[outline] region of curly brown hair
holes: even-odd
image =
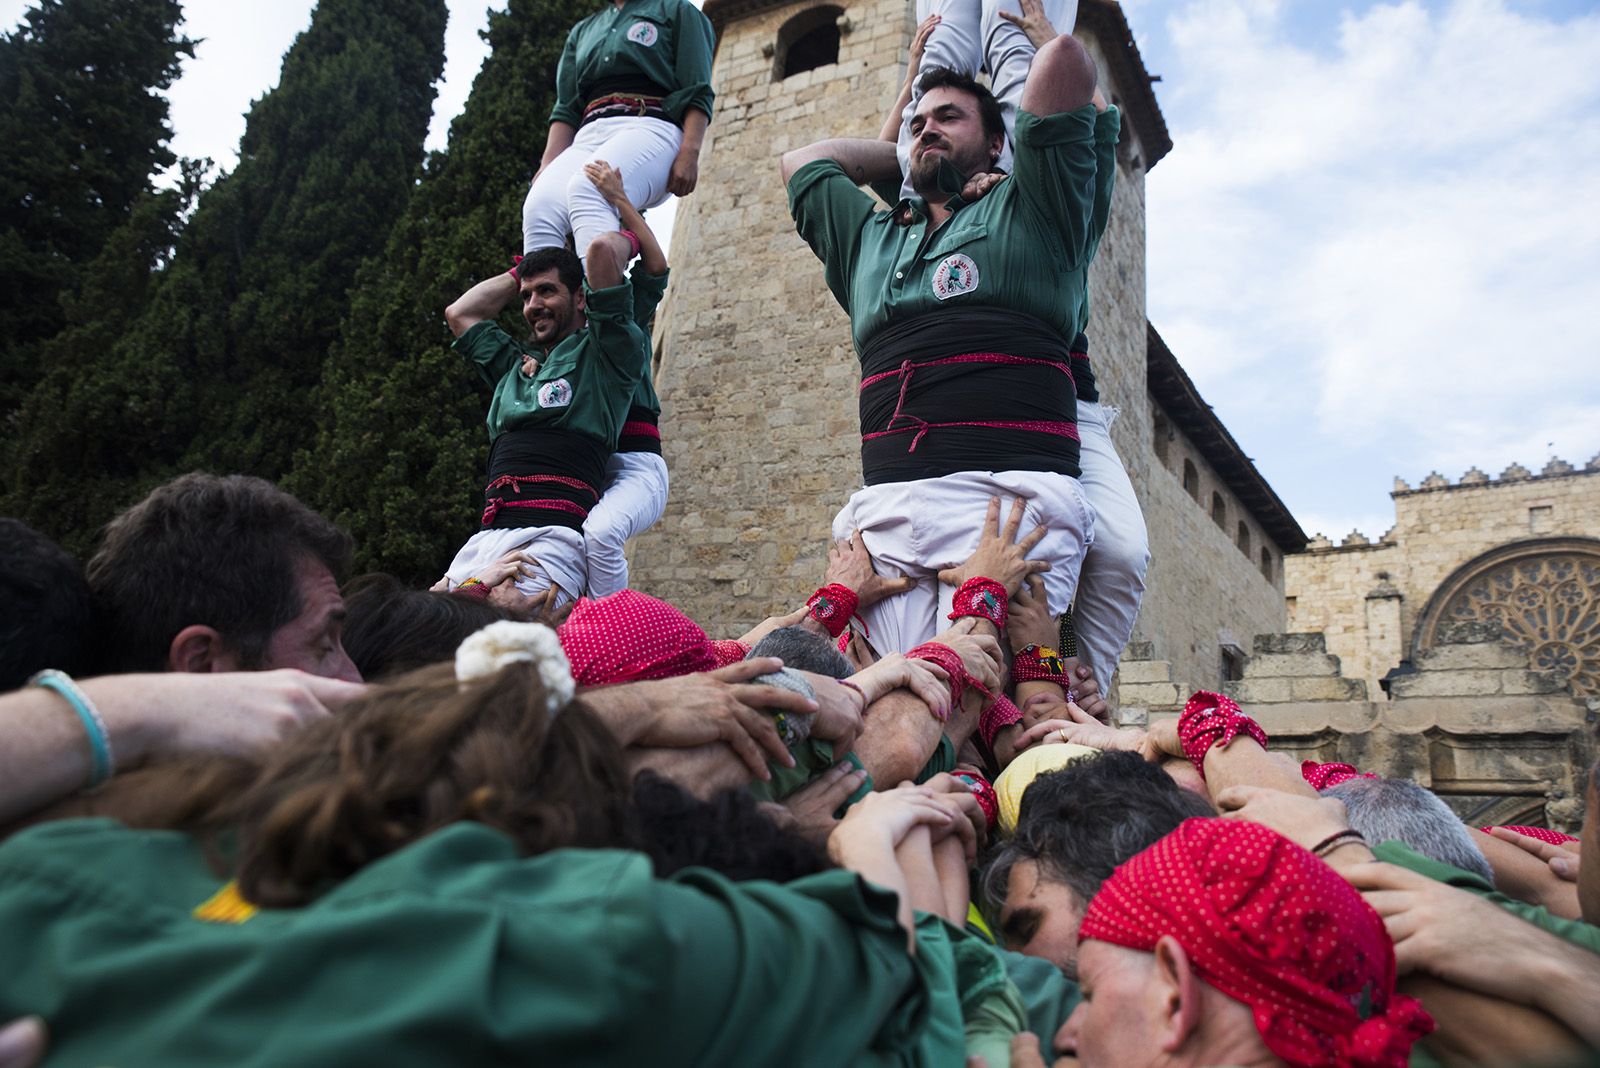
[[[485,680],[458,684],[452,663],[429,666],[372,690],[336,714],[310,725],[259,758],[197,757],[117,777],[95,795],[92,809],[132,825],[186,830],[203,838],[220,871],[232,872],[245,899],[266,907],[299,906],[366,865],[458,820],[471,819],[508,834],[525,856],[565,847],[616,847],[628,845],[629,778],[618,742],[581,701],[575,700],[552,719],[536,666],[515,662]]]

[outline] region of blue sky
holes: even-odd
[[[1493,475],[1515,461],[1537,470],[1554,454],[1580,466],[1600,450],[1600,377],[1590,367],[1600,352],[1600,10],[1579,0],[1456,0],[1344,3],[1329,0],[1126,0],[1125,7],[1176,145],[1148,179],[1149,314],[1210,402],[1306,528],[1338,538],[1355,528],[1377,537],[1391,524],[1390,482],[1397,474],[1414,485],[1434,469],[1453,479],[1474,464]],[[282,54],[309,19],[312,0],[187,0],[188,33],[206,39],[171,94],[176,152],[231,165],[248,104],[275,83]],[[439,148],[482,60],[486,0],[450,0],[447,61],[429,145]],[[26,4],[0,0],[0,26],[14,27]],[[668,226],[670,204],[651,220]]]

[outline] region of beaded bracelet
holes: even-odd
[[[1006,589],[1001,583],[980,576],[969,579],[958,588],[953,598],[952,610],[947,618],[953,621],[968,616],[976,616],[987,620],[1003,631],[1008,617],[1008,595]]]
[[[1065,666],[1057,652],[1052,648],[1031,644],[1014,655],[1012,670],[1013,682],[1044,681],[1058,684],[1067,692],[1069,684]]]
[[[856,615],[859,602],[857,594],[848,587],[836,582],[819,588],[807,601],[807,607],[811,618],[826,628],[831,637],[838,638]]]
[[[111,746],[108,730],[99,710],[69,675],[56,669],[45,669],[29,678],[28,685],[52,690],[68,702],[81,720],[91,749],[91,775],[89,785],[96,786],[108,779],[115,771],[115,758]]]
[[[1267,735],[1255,721],[1243,713],[1234,701],[1223,695],[1207,691],[1196,691],[1186,704],[1179,720],[1178,731],[1185,756],[1204,780],[1204,757],[1214,745],[1225,746],[1241,733],[1245,733],[1266,750],[1268,743]]]

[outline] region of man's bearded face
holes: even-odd
[[[913,188],[925,199],[932,200],[938,192],[939,161],[947,159],[965,177],[988,170],[996,159],[996,150],[985,133],[976,98],[969,92],[942,86],[923,94],[910,125],[912,138],[910,176]]]

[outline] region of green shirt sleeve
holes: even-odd
[[[914,781],[920,784],[940,773],[951,771],[957,763],[955,747],[948,735],[941,734],[937,747]]]
[[[1120,134],[1120,110],[1114,106],[1096,115],[1094,131],[1096,166],[1093,204],[1088,235],[1088,253],[1085,260],[1093,260],[1109,221],[1116,174],[1116,148]]]
[[[1014,175],[1018,201],[1046,231],[1056,234],[1061,242],[1066,266],[1087,263],[1090,252],[1090,230],[1094,207],[1098,166],[1095,141],[1096,112],[1092,104],[1073,111],[1042,117],[1018,110],[1015,127]]]
[[[1600,928],[1579,921],[1556,916],[1547,909],[1513,898],[1499,891],[1479,876],[1425,856],[1400,841],[1386,841],[1371,848],[1376,858],[1485,898],[1522,919],[1564,940],[1600,954]]]
[[[596,290],[584,283],[586,328],[592,347],[604,358],[618,378],[628,380],[630,393],[643,372],[649,342],[635,322],[632,286],[625,279],[620,285]]]
[[[809,738],[792,749],[796,764],[792,769],[769,763],[771,780],[752,782],[747,789],[761,801],[780,801],[802,788],[837,763],[832,743]],[[859,788],[847,798],[836,814],[842,817],[843,811],[874,790],[870,773]],[[854,752],[848,752],[843,759],[855,768],[864,770],[864,766]]]
[[[850,308],[849,293],[859,255],[862,229],[875,214],[873,198],[851,181],[837,162],[825,159],[811,162],[795,171],[788,184],[789,206],[798,232],[823,263],[826,281],[839,304],[848,312]]]
[[[550,122],[564,122],[576,128],[581,124],[582,110],[586,102],[579,99],[579,67],[577,55],[577,45],[578,25],[569,30],[558,65],[556,81],[556,100],[549,117]]]
[[[670,276],[670,269],[659,275],[648,274],[641,266],[630,272],[629,281],[633,290],[633,320],[643,330],[647,330],[660,302],[663,298]]]
[[[492,320],[485,320],[475,324],[455,339],[452,346],[478,370],[482,378],[491,386],[495,385],[510,371],[520,365],[523,350],[516,341]]]
[[[1067,977],[1057,965],[1045,959],[1026,955],[996,947],[992,950],[1002,959],[1011,981],[1019,991],[1027,1015],[1027,1029],[1040,1037],[1042,1046],[1048,1050],[1050,1041],[1083,998],[1078,984]]]
[[[684,113],[690,108],[698,109],[710,119],[714,94],[711,87],[712,59],[715,43],[714,31],[709,20],[703,13],[688,2],[681,2],[677,5],[676,48],[674,71],[677,88],[663,99],[662,108],[675,124],[682,125]]]

